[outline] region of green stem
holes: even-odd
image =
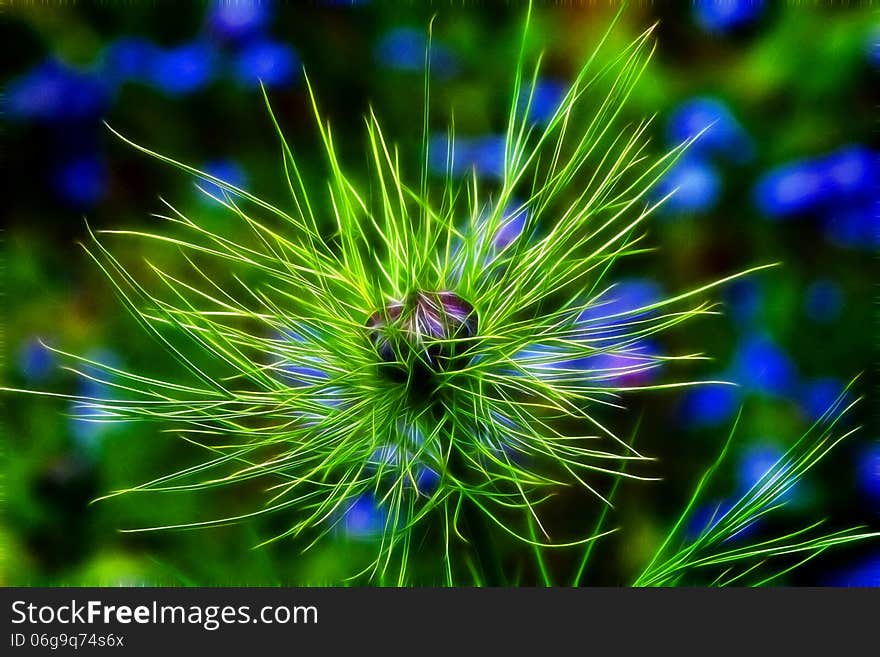
[[[492,543],[485,516],[481,510],[469,500],[465,500],[462,506],[462,520],[467,531],[466,535],[476,558],[483,576],[483,582],[485,586],[500,586],[504,584],[503,572]]]
[[[493,546],[486,517],[482,510],[465,496],[462,501],[460,517],[465,535],[476,559],[477,564],[482,575],[482,584],[486,586],[502,586],[504,582],[502,569]],[[453,449],[447,464],[447,470],[449,475],[458,481],[466,481],[469,471],[461,455],[457,450]]]

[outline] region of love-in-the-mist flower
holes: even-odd
[[[600,48],[538,122],[520,108],[537,89],[519,58],[508,123],[493,147],[493,176],[480,178],[481,157],[459,158],[451,131],[440,153],[433,151],[426,101],[422,152],[409,158],[390,143],[373,114],[366,117],[369,171],[351,174],[340,159],[334,134],[308,87],[326,157],[327,185],[309,186],[270,106],[269,115],[281,142],[290,199],[275,205],[228,181],[128,142],[133,146],[200,179],[240,226],[224,235],[169,205],[165,217],[174,231],[107,231],[87,249],[145,332],[177,360],[182,378],[165,379],[115,368],[105,377],[115,394],[89,404],[115,418],[160,421],[211,453],[207,461],[138,486],[137,491],[186,491],[263,480],[269,491],[265,504],[247,515],[193,519],[191,526],[221,524],[270,513],[284,513],[290,528],[269,540],[292,537],[310,544],[324,536],[350,535],[376,544],[376,559],[363,571],[380,581],[408,582],[411,551],[436,548],[442,579],[499,583],[500,566],[489,553],[494,536],[510,535],[536,548],[589,542],[599,535],[560,536],[542,510],[563,487],[583,488],[587,499],[603,505],[602,491],[614,478],[647,476],[628,464],[644,457],[609,428],[596,411],[619,405],[619,394],[662,386],[656,376],[682,377],[669,371],[692,356],[663,354],[663,332],[708,310],[700,295],[720,280],[666,296],[649,280],[613,281],[616,261],[641,251],[639,228],[660,202],[651,191],[689,144],[689,140],[660,157],[649,157],[646,135],[651,120],[629,123],[621,109],[651,55],[651,28],[618,53]],[[110,250],[108,239],[148,239],[182,251],[187,274],[153,265],[155,280],[140,279]]]

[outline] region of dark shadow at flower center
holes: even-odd
[[[419,290],[411,293],[402,301],[394,301],[371,315],[366,324],[368,336],[377,354],[379,375],[390,381],[407,386],[412,395],[429,398],[438,388],[438,374],[456,371],[466,366],[471,360],[470,351],[476,340],[478,325],[477,313],[470,303],[455,293],[446,291],[429,292]]]

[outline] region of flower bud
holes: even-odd
[[[393,302],[371,316],[367,323],[368,334],[382,363],[391,366],[407,376],[417,374],[416,370],[423,369],[434,372],[447,371],[461,367],[466,363],[465,356],[477,333],[477,316],[473,306],[455,293],[443,291],[439,292],[416,291],[410,294],[404,302]]]

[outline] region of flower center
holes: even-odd
[[[477,333],[477,314],[471,304],[453,292],[442,291],[438,292],[415,291],[409,294],[404,301],[394,301],[372,315],[366,323],[369,337],[376,350],[380,360],[380,369],[395,380],[408,380],[415,383],[432,373],[447,372],[464,367],[469,359],[467,352],[472,345]]]

